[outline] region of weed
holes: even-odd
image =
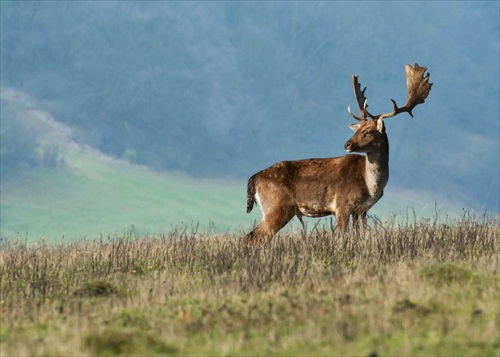
[[[78,288],[73,294],[74,296],[85,297],[103,297],[113,295],[118,295],[118,289],[112,284],[109,282],[100,280],[96,281],[85,282],[82,287]]]
[[[137,329],[116,329],[108,328],[99,333],[90,333],[85,339],[84,345],[91,351],[93,355],[101,356],[114,355],[120,355],[141,354],[145,352],[150,356],[157,355],[173,355],[179,352],[177,348],[162,341],[154,335]]]
[[[423,279],[425,279],[437,285],[454,283],[459,284],[481,284],[481,276],[480,274],[461,264],[447,262],[445,263],[438,263],[426,265],[421,269],[420,273]]]

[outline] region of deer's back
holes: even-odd
[[[283,161],[273,165],[255,174],[252,178],[258,180],[290,187],[290,188],[295,184],[302,182],[308,185],[336,185],[346,181],[358,180],[362,180],[366,157],[361,155],[353,154],[345,156],[332,158],[318,158],[290,161]]]
[[[296,206],[304,215],[313,216],[322,216],[333,213],[339,204],[352,206],[367,199],[368,191],[365,184],[364,171],[366,156],[353,154],[334,158],[309,159],[293,161],[282,161],[259,172],[251,178],[255,183],[257,192],[261,198],[265,197],[279,199],[283,203],[288,202],[287,206]]]

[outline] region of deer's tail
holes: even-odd
[[[248,180],[247,191],[247,213],[251,212],[255,203],[255,196],[256,192],[255,187],[255,183],[254,176],[253,176]]]

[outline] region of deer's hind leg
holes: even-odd
[[[357,213],[358,212],[352,213],[352,227],[355,229],[362,230],[365,228],[366,224],[366,219],[367,211],[363,211],[365,212]]]
[[[295,210],[290,207],[284,207],[276,206],[266,210],[266,207],[261,207],[263,214],[263,219],[252,231],[245,236],[243,242],[244,246],[249,246],[250,244],[254,246],[267,246],[272,237],[292,219],[295,215]]]

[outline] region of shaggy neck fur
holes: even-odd
[[[385,150],[369,153],[367,154],[366,163],[366,180],[368,189],[371,196],[378,196],[382,192],[388,181],[389,175],[389,147],[387,142]]]

